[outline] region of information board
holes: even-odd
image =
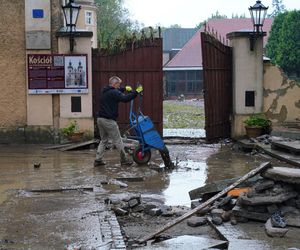
[[[56,55],[48,54],[28,54],[28,94],[51,94],[88,93],[88,79],[87,74],[88,70],[87,63],[87,55],[82,55],[54,54]]]

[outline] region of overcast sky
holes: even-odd
[[[146,26],[158,26],[167,27],[173,24],[178,24],[185,28],[193,28],[198,24],[208,18],[217,11],[221,14],[231,18],[232,14],[245,15],[250,18],[248,8],[255,4],[256,0],[124,0],[124,6],[128,9],[133,20],[136,20],[142,23]],[[300,0],[282,0],[287,10],[300,9]],[[269,7],[268,13],[272,13],[272,0],[262,0],[262,4]]]

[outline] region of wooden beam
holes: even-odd
[[[246,180],[260,172],[271,166],[271,162],[265,162],[267,163],[263,163],[258,167],[254,169],[239,179],[231,185],[226,188],[208,200],[197,207],[193,209],[187,213],[168,223],[164,226],[153,233],[150,234],[139,240],[137,242],[142,243],[153,238],[158,235],[177,224],[190,217],[197,212],[201,211],[203,209],[218,199],[237,186]]]

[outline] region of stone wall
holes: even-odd
[[[300,83],[293,80],[288,79],[284,74],[281,69],[269,63],[264,63],[264,111],[267,115],[269,119],[271,119],[273,124],[277,125],[288,124],[292,124],[300,126]]]
[[[9,1],[0,1],[0,7],[1,11],[0,20],[0,86],[1,89],[0,96],[1,103],[0,108],[0,128],[6,128],[6,130],[11,130],[17,127],[22,127],[26,125],[26,77],[25,70],[26,66],[25,43],[25,14],[24,9],[25,7],[24,0],[11,0]]]

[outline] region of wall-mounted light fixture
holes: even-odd
[[[250,36],[250,50],[253,51],[255,44],[256,40],[263,32],[262,28],[264,23],[265,18],[267,13],[268,7],[266,7],[258,0],[254,6],[250,6],[249,9],[250,15],[251,13],[251,17],[253,24],[253,32]]]
[[[74,0],[69,0],[69,1],[66,5],[62,6],[63,11],[67,29],[67,32],[69,32],[70,46],[70,51],[72,52],[74,48],[74,40],[76,28],[76,25],[80,9],[82,7],[74,3]]]

